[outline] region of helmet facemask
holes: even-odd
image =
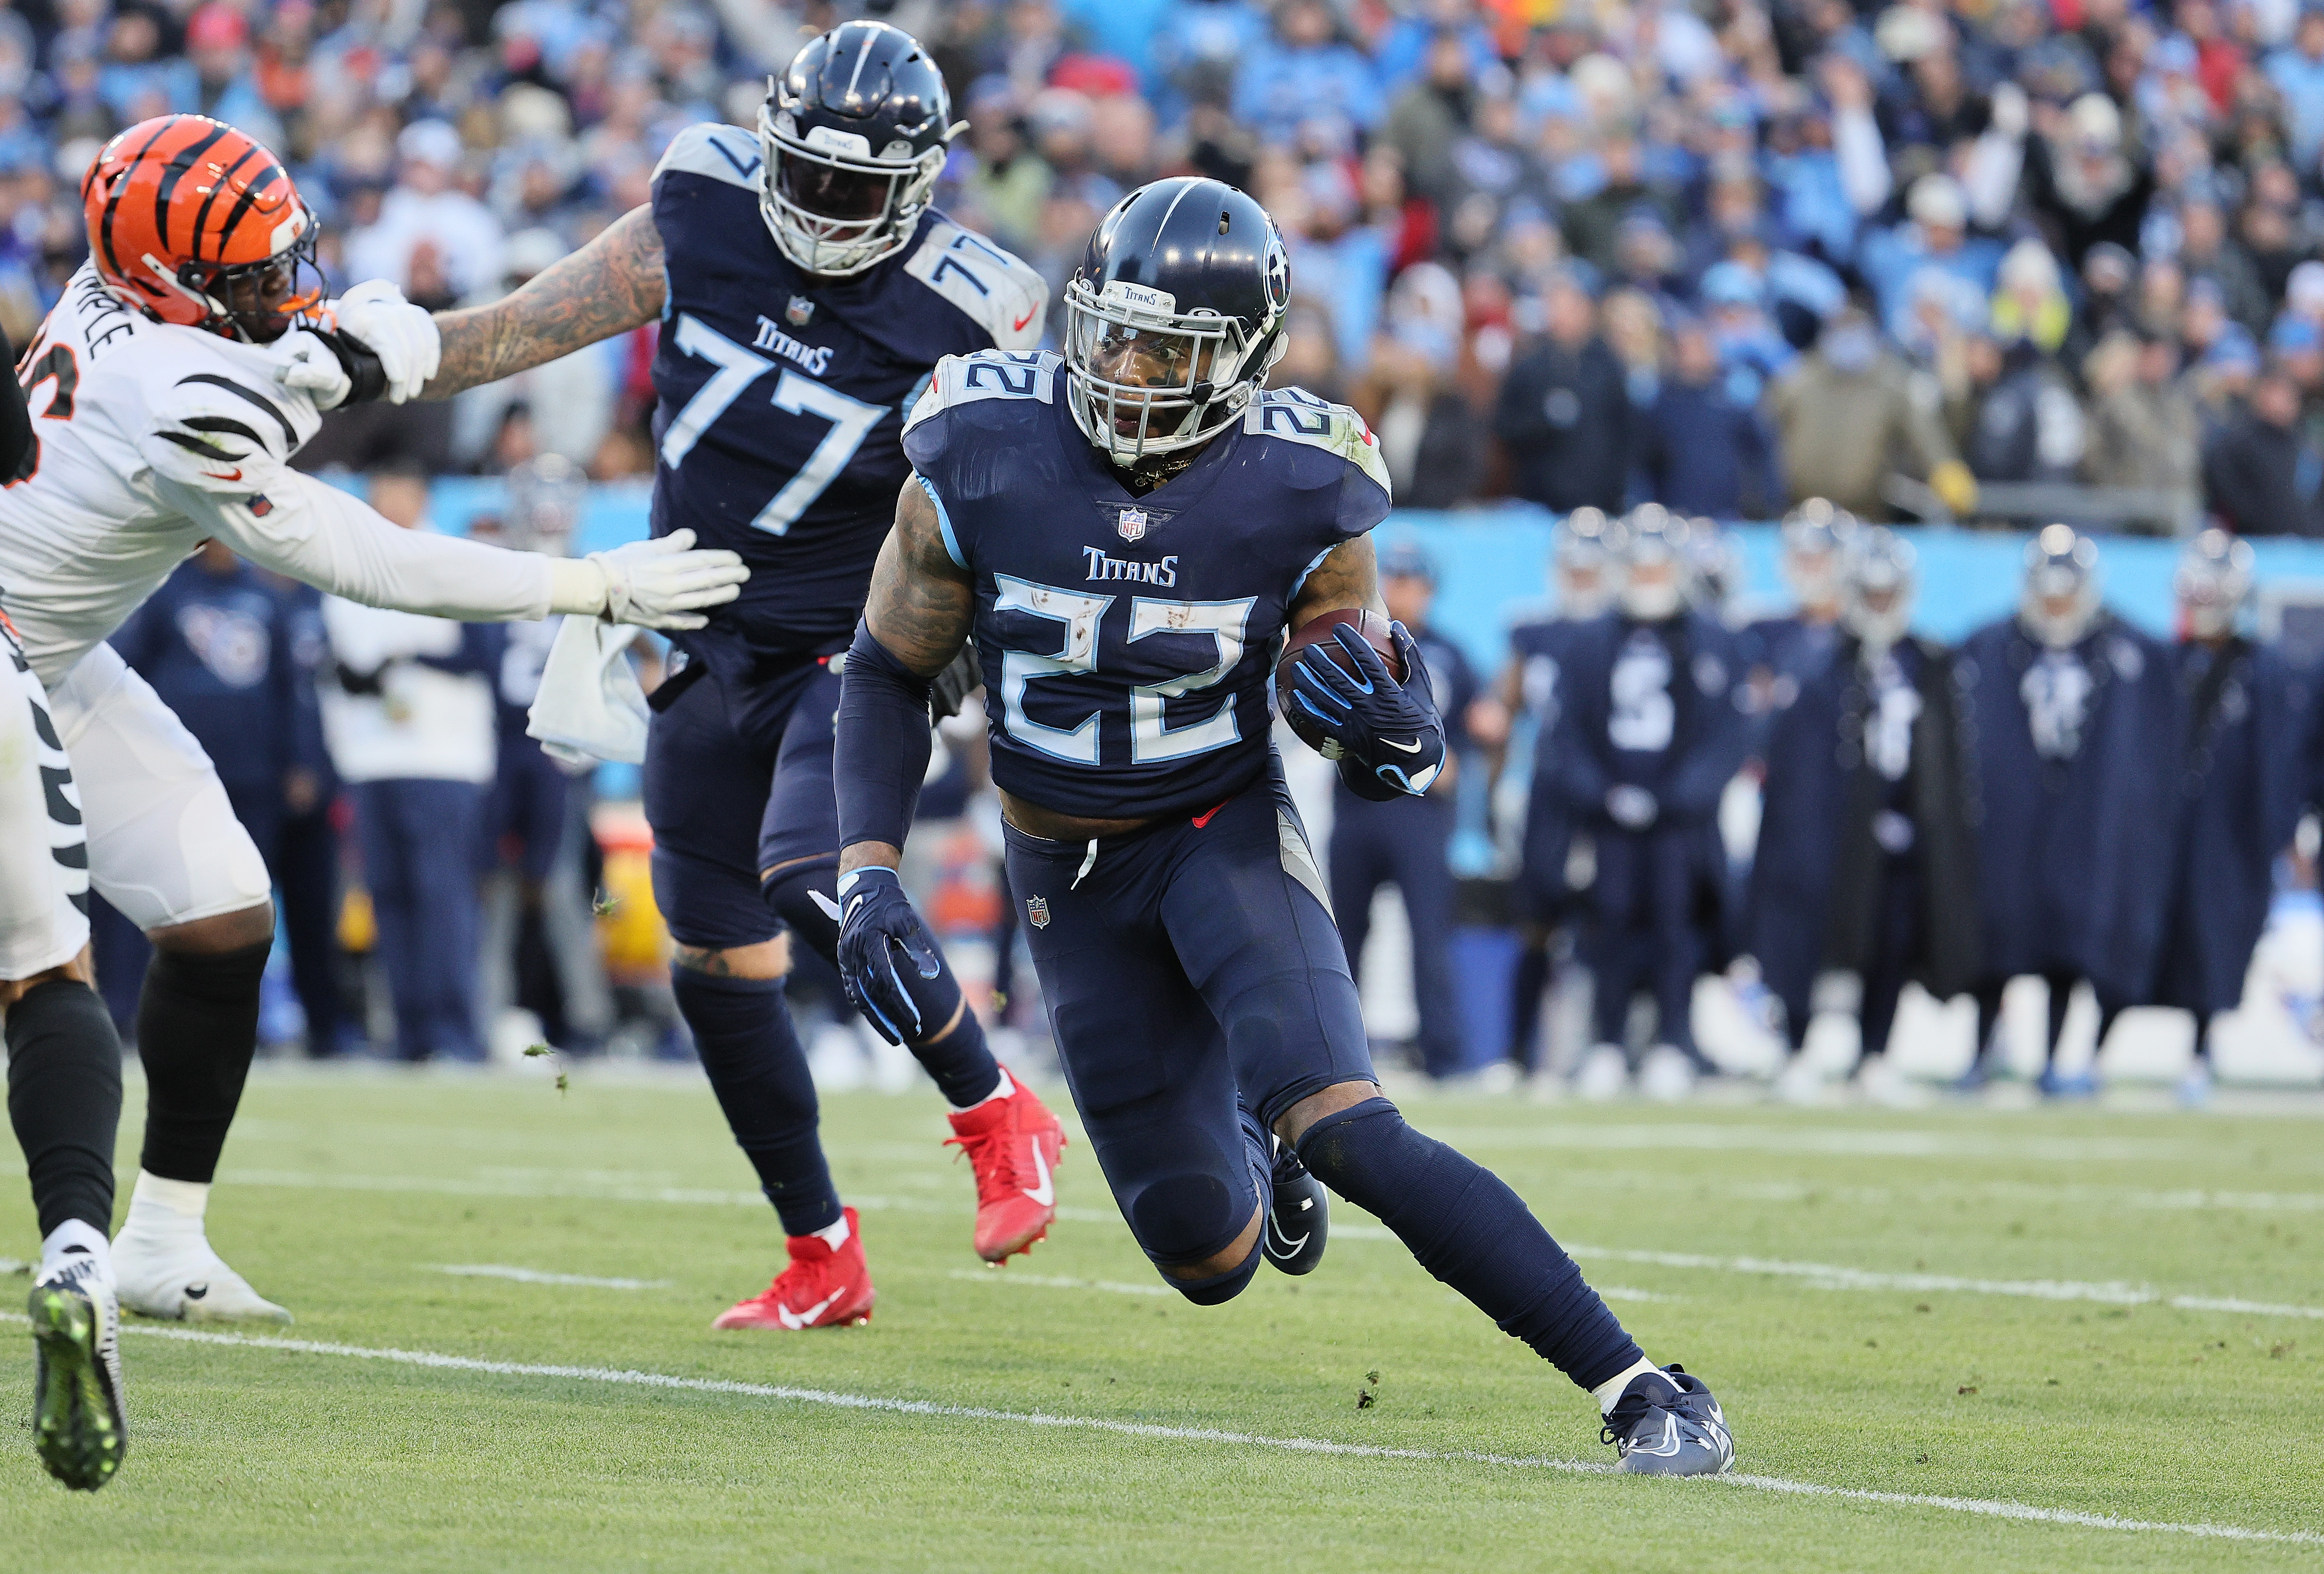
[[[1078,276],[1067,283],[1064,355],[1070,371],[1068,402],[1074,419],[1089,440],[1122,465],[1204,443],[1243,413],[1264,376],[1287,346],[1276,320],[1252,343],[1244,322],[1204,309],[1182,314],[1168,293],[1117,280],[1098,290]]]
[[[208,306],[212,326],[251,344],[269,344],[279,338],[318,307],[326,296],[326,282],[316,257],[319,226],[301,210],[295,216],[300,230],[286,245],[264,261],[227,265],[191,260],[180,265],[173,278],[181,290]],[[148,259],[157,273],[169,274]]]
[[[875,152],[862,134],[817,125],[800,135],[791,115],[778,108],[771,97],[761,107],[758,130],[764,161],[760,201],[762,214],[781,252],[803,271],[828,278],[860,274],[904,247],[927,206],[948,152],[942,143],[915,155],[910,143],[899,138]]]
[[[2048,649],[2066,649],[2080,642],[2097,621],[2101,607],[2096,545],[2066,526],[2055,524],[2045,527],[2029,550],[2020,606],[2020,624]]]
[[[2215,529],[2202,532],[2186,548],[2174,577],[2173,591],[2186,635],[2211,642],[2234,636],[2251,592],[2255,555],[2250,545]]]

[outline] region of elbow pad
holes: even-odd
[[[837,716],[834,773],[842,850],[865,841],[901,847],[906,838],[930,757],[930,682],[907,667],[873,637],[861,620],[842,670],[842,690]]]

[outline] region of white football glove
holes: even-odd
[[[331,410],[342,404],[353,391],[352,382],[338,358],[317,335],[301,328],[288,332],[271,347],[280,356],[273,373],[279,385],[308,394],[318,410]]]
[[[386,400],[398,405],[416,398],[438,369],[441,349],[440,335],[430,312],[406,300],[396,285],[382,279],[358,284],[329,305],[337,330],[379,357],[388,381]]]
[[[598,615],[613,621],[661,630],[693,630],[706,625],[702,610],[733,601],[751,573],[735,552],[724,549],[694,549],[695,531],[683,528],[665,537],[631,543],[607,552],[593,553],[581,561],[552,560],[552,612]]]

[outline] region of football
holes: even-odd
[[[1323,655],[1344,671],[1353,673],[1353,667],[1333,634],[1338,625],[1354,625],[1399,683],[1406,677],[1387,620],[1367,609],[1338,609],[1318,615],[1291,633],[1276,669],[1275,686],[1277,706],[1296,734],[1311,747],[1321,750],[1326,739],[1305,711],[1290,703],[1295,690],[1292,666],[1308,647],[1322,643]]]

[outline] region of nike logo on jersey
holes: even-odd
[[[1032,1148],[1032,1157],[1038,1177],[1038,1184],[1034,1187],[1021,1188],[1022,1193],[1040,1206],[1048,1207],[1054,1204],[1054,1184],[1039,1144],[1037,1140]]]
[[[213,478],[224,482],[235,482],[243,479],[244,471],[238,467],[229,472],[208,472],[205,473]]]
[[[835,1291],[802,1313],[795,1313],[788,1307],[778,1303],[777,1310],[779,1319],[786,1328],[798,1330],[809,1327],[841,1296],[842,1291]]]
[[[1028,308],[1026,313],[1013,323],[1011,331],[1021,332],[1032,319],[1039,308],[1038,305]]]
[[[1379,741],[1385,746],[1404,752],[1415,754],[1421,752],[1422,746],[1419,741],[1416,740],[1408,743],[1383,738]]]

